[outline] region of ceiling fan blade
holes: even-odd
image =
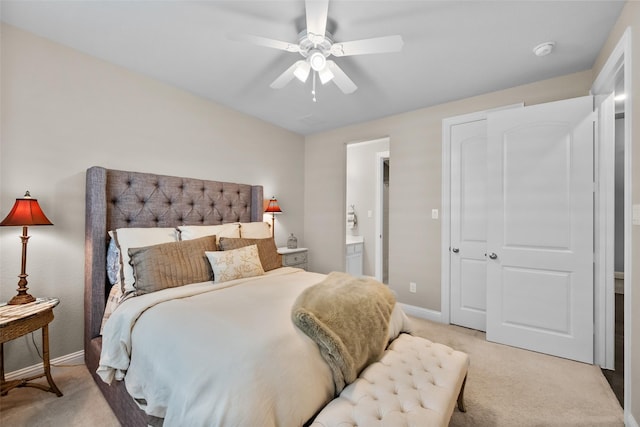
[[[228,34],[227,37],[231,40],[251,43],[256,45],[292,52],[299,52],[300,48],[298,44],[291,43],[258,36],[246,34]]]
[[[324,39],[326,30],[328,11],[328,4],[329,0],[306,0],[305,3],[306,14],[307,34],[312,35],[319,36],[318,42],[321,42],[320,38]],[[315,41],[310,37],[311,41]]]
[[[401,51],[404,43],[400,35],[394,35],[353,41],[340,43],[334,43],[331,47],[331,54],[338,57],[344,56],[370,54],[393,52]]]
[[[280,89],[284,87],[295,77],[295,73],[298,68],[303,64],[300,63],[305,63],[304,59],[297,61],[286,70],[278,77],[271,83],[270,87],[274,89]]]
[[[333,81],[343,93],[348,94],[352,93],[358,88],[354,83],[334,61],[328,60],[326,65],[333,74]]]

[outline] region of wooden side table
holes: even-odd
[[[54,318],[53,309],[60,301],[54,298],[38,299],[34,302],[20,305],[5,305],[0,308],[0,394],[5,395],[12,389],[18,387],[32,387],[54,393],[58,396],[63,395],[54,382],[50,371],[48,325]],[[42,328],[42,344],[44,373],[21,379],[9,381],[5,381],[4,362],[4,343]],[[31,381],[46,376],[49,387]]]

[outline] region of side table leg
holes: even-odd
[[[49,344],[48,333],[48,325],[45,325],[42,329],[43,351],[43,359],[44,371],[51,389],[58,397],[62,396],[63,394],[58,388],[55,383],[51,375],[50,368]]]
[[[4,396],[9,392],[2,390],[4,387],[5,381],[4,360],[4,343],[0,343],[0,391],[1,389],[2,391],[0,394]]]

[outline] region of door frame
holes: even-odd
[[[451,251],[450,253],[451,241],[450,231],[451,223],[451,127],[455,125],[482,120],[486,120],[489,113],[502,110],[514,108],[522,108],[525,103],[517,103],[500,107],[442,119],[442,182],[441,223],[441,322],[449,325],[451,318],[450,296],[451,288],[451,276],[450,272],[451,258]]]
[[[376,211],[375,215],[376,219],[375,228],[376,237],[375,248],[375,274],[376,280],[383,282],[383,260],[384,254],[381,236],[384,234],[384,194],[384,159],[390,160],[390,151],[376,152]],[[383,237],[388,239],[388,235]]]
[[[627,27],[623,34],[595,80],[590,91],[592,95],[600,95],[613,92],[615,81],[619,71],[624,70],[624,89],[627,94],[632,94],[632,63],[631,28]],[[631,411],[631,353],[632,269],[632,239],[626,237],[624,248],[625,275],[624,286],[625,297],[624,306],[624,422],[630,425],[632,416]],[[624,153],[625,172],[624,177],[624,232],[625,236],[631,236],[632,228],[632,182],[631,177],[632,155],[632,120],[625,120]],[[606,226],[604,230],[598,230],[599,236],[604,243],[603,250],[613,250],[614,233],[606,233]],[[601,347],[608,338],[607,334],[613,334],[614,330],[600,330],[596,332],[595,340]],[[598,215],[604,215],[609,207],[605,201],[612,199],[608,194],[601,194],[602,203],[598,206]],[[596,325],[608,316],[612,316],[605,305],[602,310],[595,310]],[[625,114],[632,118],[632,96],[627,96],[624,102]],[[605,283],[596,281],[596,295],[601,296],[600,292],[606,292]],[[605,270],[602,276],[614,275],[613,265],[610,270]],[[615,170],[605,170],[599,172],[613,175]],[[606,350],[596,348],[596,355]],[[596,260],[600,260],[601,254],[596,252]]]

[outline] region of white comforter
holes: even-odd
[[[98,373],[105,382],[124,379],[128,391],[148,414],[165,419],[165,426],[264,426],[281,427],[302,425],[333,397],[334,389],[331,371],[320,355],[317,345],[296,327],[291,320],[291,306],[301,291],[323,279],[324,275],[287,267],[271,271],[263,276],[217,284],[207,282],[169,289],[126,300],[112,315],[104,328],[102,353]],[[406,315],[393,315],[391,329],[394,334],[405,328]]]

